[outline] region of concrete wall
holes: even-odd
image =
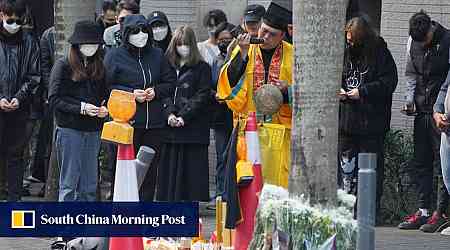
[[[396,93],[394,95],[393,102],[392,125],[393,128],[404,128],[411,129],[413,125],[412,119],[403,115],[399,111],[404,103],[405,79],[404,75],[406,63],[406,46],[408,35],[408,20],[413,14],[423,9],[432,16],[432,18],[448,28],[450,28],[450,1],[446,0],[383,0],[382,7],[382,13],[381,34],[387,42],[397,64],[399,75],[399,82]]]
[[[203,40],[207,38],[206,29],[202,26],[203,18],[208,11],[214,9],[223,9],[231,23],[238,23],[243,11],[247,4],[246,1],[234,0],[141,0],[141,10],[142,14],[146,15],[155,10],[159,10],[165,12],[173,29],[173,30],[181,25],[186,24],[190,25],[196,33],[198,40]]]

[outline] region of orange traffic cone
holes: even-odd
[[[138,202],[139,198],[135,162],[134,145],[129,145],[119,144],[118,147],[117,162],[114,187],[114,191],[113,202]],[[111,250],[144,250],[143,241],[142,237],[111,237],[109,248]]]
[[[245,133],[247,148],[247,159],[253,166],[253,170],[254,178],[251,183],[247,186],[239,188],[239,199],[241,202],[241,208],[243,221],[236,228],[234,246],[234,250],[247,250],[250,242],[253,236],[255,221],[255,217],[258,204],[258,196],[262,189],[263,185],[259,139],[258,140],[257,127],[256,114],[253,112],[249,114],[246,126]]]

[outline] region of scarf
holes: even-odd
[[[268,75],[268,79],[264,79],[266,75],[265,72],[264,64],[261,53],[255,53],[255,60],[253,80],[253,93],[257,90],[264,84],[273,84],[275,81],[280,79],[280,74],[282,59],[282,45],[280,44],[275,51],[272,57]]]

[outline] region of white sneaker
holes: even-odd
[[[449,227],[445,228],[445,229],[441,231],[441,235],[443,235],[450,236],[450,227]]]

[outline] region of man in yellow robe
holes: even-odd
[[[247,116],[251,112],[256,112],[253,95],[263,84],[271,84],[279,87],[283,95],[283,104],[277,113],[269,117],[263,117],[258,130],[260,141],[264,183],[273,184],[287,188],[290,162],[290,135],[292,111],[290,107],[293,64],[293,57],[294,51],[292,46],[283,40],[285,35],[290,14],[286,9],[272,3],[264,17],[257,37],[265,39],[263,44],[251,44],[251,38],[249,34],[243,34],[237,37],[239,44],[233,51],[229,60],[223,67],[219,77],[217,93],[219,99],[225,100],[228,106],[234,113],[236,119],[241,119],[240,125],[244,127]]]

